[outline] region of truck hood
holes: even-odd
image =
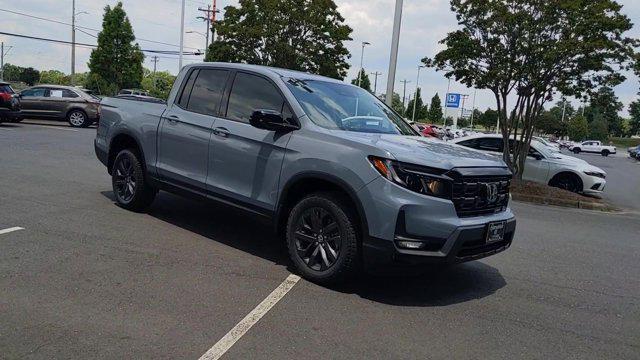
[[[398,161],[425,166],[447,170],[458,167],[506,167],[505,163],[498,157],[487,155],[478,151],[439,140],[425,137],[384,134],[374,134],[332,130],[333,135],[352,141],[376,147],[389,153]]]

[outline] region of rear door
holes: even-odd
[[[43,110],[47,112],[47,115],[55,117],[62,118],[66,117],[66,112],[69,107],[72,100],[71,92],[77,97],[77,95],[71,91],[66,89],[62,89],[50,88],[48,92],[48,97],[45,97],[43,104]]]
[[[210,191],[223,198],[261,209],[273,210],[277,199],[277,190],[282,162],[291,133],[282,133],[255,128],[249,124],[249,118],[256,109],[267,109],[281,112],[286,119],[293,122],[293,115],[281,92],[272,81],[260,75],[246,72],[237,72],[227,100],[223,118],[216,120],[211,141],[209,171],[207,185]]]
[[[170,104],[162,116],[158,140],[158,151],[157,168],[162,179],[179,186],[199,191],[205,191],[209,152],[209,146],[212,129],[219,111],[222,98],[229,74],[229,70],[205,68],[201,69],[196,68],[191,71],[174,104]]]

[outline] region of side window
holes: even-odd
[[[59,89],[49,89],[48,94],[44,95],[47,97],[54,98],[62,98],[63,90]]]
[[[63,90],[62,91],[62,97],[65,98],[78,98],[79,96],[74,92],[70,90],[66,89],[65,89]]]
[[[500,152],[504,151],[503,150],[503,146],[502,139],[498,138],[479,138],[478,141],[477,149],[485,151]]]
[[[207,115],[216,116],[221,101],[229,72],[225,70],[215,70],[201,69],[194,83],[187,105],[187,110]]]
[[[471,148],[476,149],[478,148],[478,139],[469,139],[471,140],[467,140],[459,142],[458,145],[460,145]]]
[[[229,99],[226,117],[230,119],[248,123],[250,117],[255,110],[260,109],[268,109],[283,112],[283,107],[285,103],[283,98],[274,85],[267,80],[261,77],[244,73],[237,73]],[[285,108],[286,111],[291,111]]]
[[[190,73],[188,78],[176,103],[180,108],[186,109],[193,85],[199,71],[199,70],[195,69]]]
[[[23,97],[44,97],[45,95],[46,90],[43,88],[31,88],[33,89],[29,89],[25,90],[21,93]]]

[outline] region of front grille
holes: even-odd
[[[457,213],[459,217],[473,217],[505,211],[508,205],[510,184],[512,176],[508,170],[497,171],[493,170],[491,171],[487,170],[488,175],[481,175],[482,168],[473,168],[473,172],[468,169],[456,169],[447,175],[453,179],[452,194],[452,199]],[[495,190],[495,194],[491,193]]]

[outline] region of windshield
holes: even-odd
[[[291,91],[303,108],[305,112],[314,123],[325,128],[347,131],[418,136],[417,132],[405,121],[377,98],[368,92],[358,87],[344,84],[315,80],[302,80],[289,78],[284,80]]]

